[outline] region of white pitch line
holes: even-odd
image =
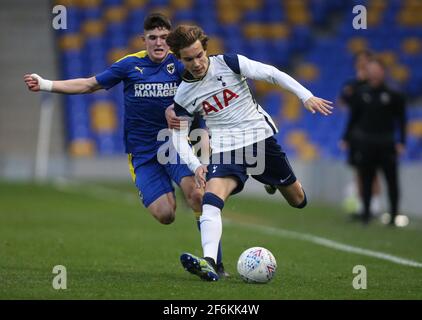
[[[78,194],[89,196],[93,198],[101,200],[116,201],[123,201],[128,204],[137,204],[137,199],[139,202],[139,198],[134,194],[117,190],[112,188],[101,186],[101,185],[81,183],[74,181],[62,179],[61,180],[55,181],[52,185],[58,190],[64,192]]]
[[[407,266],[422,268],[422,263],[408,259],[403,258],[386,253],[370,250],[345,244],[332,240],[310,234],[302,233],[285,229],[259,225],[253,225],[239,222],[224,218],[224,223],[227,224],[237,225],[260,231],[267,234],[306,241],[337,250],[347,252],[363,255],[380,259]],[[118,191],[114,189],[96,185],[89,185],[89,195],[100,199],[108,198],[112,195],[116,196],[128,203],[134,204],[136,196]],[[74,187],[80,187],[78,183],[67,181],[61,181],[61,183],[56,183],[55,186],[58,190],[72,192],[87,194],[87,190],[81,191],[80,189]]]
[[[237,225],[260,231],[267,234],[280,236],[282,237],[306,241],[336,250],[358,254],[376,258],[407,266],[422,268],[422,263],[408,259],[403,258],[386,253],[371,250],[344,244],[336,241],[310,234],[302,233],[285,229],[259,225],[254,225],[236,222],[229,219],[224,219],[224,222],[232,225]]]

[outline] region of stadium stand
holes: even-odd
[[[371,49],[380,55],[388,67],[391,82],[399,89],[405,91],[409,99],[408,110],[409,127],[408,148],[403,160],[410,161],[422,160],[422,95],[422,14],[422,2],[415,0],[369,0],[365,1],[321,0],[234,0],[230,1],[184,0],[60,0],[68,9],[68,29],[56,33],[63,78],[84,77],[98,73],[112,63],[130,52],[135,52],[142,49],[139,37],[142,27],[142,22],[147,12],[160,11],[170,16],[174,23],[198,23],[210,36],[209,52],[213,54],[229,52],[244,54],[251,58],[274,65],[291,74],[319,96],[336,101],[342,84],[353,75],[353,54],[362,49]],[[343,159],[344,155],[338,147],[338,141],[343,131],[347,115],[343,109],[337,108],[333,115],[324,121],[314,121],[315,116],[304,111],[295,97],[279,88],[260,82],[250,82],[257,98],[271,114],[281,129],[277,137],[289,153],[304,160],[311,160],[319,158]],[[122,91],[120,86],[107,92],[84,96],[66,96],[66,115],[69,150],[73,156],[110,155],[123,153],[122,136]],[[368,29],[356,30],[352,29],[353,5],[364,4],[368,12]]]

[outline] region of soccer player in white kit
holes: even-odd
[[[215,268],[218,246],[222,233],[221,212],[224,206],[224,201],[231,195],[241,191],[249,175],[262,183],[276,187],[292,207],[303,208],[307,202],[305,193],[300,183],[296,178],[285,154],[273,136],[278,131],[271,118],[254,99],[246,81],[247,78],[265,81],[276,84],[293,92],[304,104],[305,108],[313,113],[318,112],[328,116],[331,112],[331,102],[317,97],[291,77],[272,66],[251,60],[241,55],[231,54],[212,56],[208,57],[206,52],[207,38],[202,29],[196,26],[181,25],[169,34],[166,40],[171,49],[185,66],[185,73],[174,98],[174,110],[177,116],[192,119],[195,113],[199,113],[205,120],[209,130],[212,154],[209,165],[202,164],[194,154],[188,142],[188,126],[173,129],[173,142],[181,158],[195,174],[198,187],[205,186],[200,223],[203,258],[187,253],[180,255],[181,262],[185,269],[205,280],[214,281],[219,279]],[[264,159],[263,169],[252,173],[253,166],[248,160],[248,154],[250,159],[256,159],[255,170],[259,167],[259,159]]]

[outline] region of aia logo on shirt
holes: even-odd
[[[221,101],[218,97],[217,95],[212,96],[212,102],[207,101],[207,100],[202,102],[202,107],[206,115],[207,115],[212,112],[218,112],[228,106],[229,106],[230,101],[239,97],[239,95],[228,89],[224,89],[222,93],[222,96],[223,100]]]

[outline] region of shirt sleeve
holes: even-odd
[[[287,74],[279,70],[273,66],[269,65],[249,59],[241,55],[237,55],[240,74],[248,78],[258,80],[262,80],[270,83],[275,84],[292,92],[303,102],[304,102],[313,96],[312,92],[311,92],[303,86],[297,81]]]
[[[174,103],[174,110],[176,114],[176,116],[181,117],[189,117],[187,118],[193,119],[194,117],[194,115],[190,113],[184,108],[179,104],[175,102]]]
[[[101,73],[97,75],[96,74],[96,79],[100,86],[105,89],[108,90],[119,83],[121,81],[126,77],[126,67],[125,69],[126,64],[125,64],[124,60],[122,60],[117,62],[112,65],[107,69]]]
[[[186,126],[181,129],[172,129],[172,142],[182,161],[187,164],[188,168],[194,173],[196,172],[197,168],[201,166],[199,159],[195,155],[188,141],[189,126]]]
[[[186,118],[187,121],[183,121],[181,124],[181,129],[172,129],[172,142],[182,161],[187,164],[187,165],[194,174],[196,170],[201,164],[199,160],[195,155],[188,140],[189,129],[193,119],[194,115],[190,113],[178,103],[174,102],[174,110],[177,116]]]

